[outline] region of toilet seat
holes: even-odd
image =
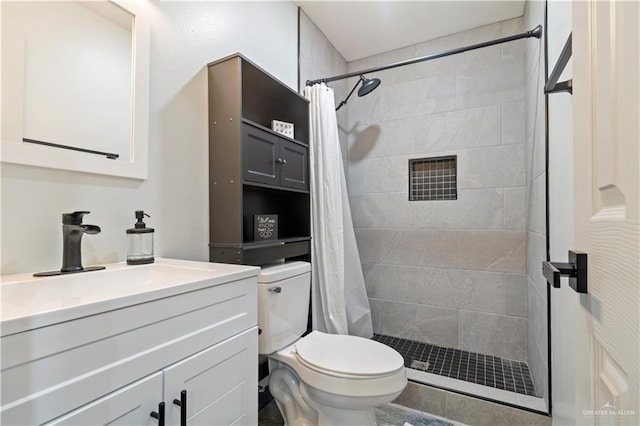
[[[331,335],[317,331],[313,332],[295,342],[286,348],[269,356],[275,360],[282,362],[292,368],[306,385],[326,393],[348,397],[376,397],[400,392],[406,385],[407,381],[403,360],[400,354],[391,350],[396,357],[386,351],[387,347],[381,343],[353,336]],[[352,362],[358,359],[358,355],[363,356],[363,350],[367,350],[366,357],[359,360],[376,358],[380,353],[382,361],[369,363],[361,362],[359,367]],[[324,347],[314,356],[312,351],[324,343]],[[361,339],[369,343],[356,342]],[[350,372],[347,366],[354,367]],[[335,346],[340,344],[344,346]]]
[[[404,360],[398,352],[385,345],[375,341],[356,336],[327,334],[318,331],[314,331],[296,342],[296,353],[300,362],[311,369],[330,376],[356,378],[372,378],[392,374],[404,366]]]

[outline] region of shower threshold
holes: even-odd
[[[374,334],[373,339],[393,348],[403,356],[408,378],[413,381],[456,392],[462,393],[535,411],[546,412],[547,409],[543,399],[538,396],[527,363],[453,348],[444,347],[402,338],[378,334]]]

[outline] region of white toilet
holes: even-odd
[[[326,334],[315,330],[304,337],[308,320],[310,289],[310,264],[305,262],[294,262],[263,268],[258,278],[258,297],[259,353],[268,356],[271,374],[269,387],[285,419],[285,424],[290,426],[309,425],[376,425],[375,408],[391,401],[398,396],[407,384],[403,358],[398,352],[376,341],[354,336]]]

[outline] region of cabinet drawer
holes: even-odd
[[[2,397],[0,413],[3,424],[41,424],[163,368],[227,338],[255,326],[257,322],[257,278],[253,277],[111,311],[2,338]]]
[[[116,425],[129,426],[133,425],[146,426],[156,426],[158,422],[149,415],[153,411],[157,411],[157,405],[162,399],[162,373],[159,372],[123,388],[84,406],[46,424],[47,425],[75,425],[79,426],[94,425]]]

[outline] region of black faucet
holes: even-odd
[[[84,233],[92,235],[102,232],[99,226],[82,224],[83,216],[90,213],[89,211],[74,211],[76,212],[62,214],[63,231],[63,257],[62,268],[58,271],[41,272],[33,275],[36,276],[47,276],[90,271],[105,269],[105,266],[85,267],[82,266],[81,255],[81,240]]]
[[[83,270],[81,259],[81,242],[82,236],[86,233],[92,235],[102,232],[99,226],[82,224],[83,216],[90,213],[89,211],[77,211],[75,212],[62,214],[63,231],[63,262],[61,272],[77,272]]]

